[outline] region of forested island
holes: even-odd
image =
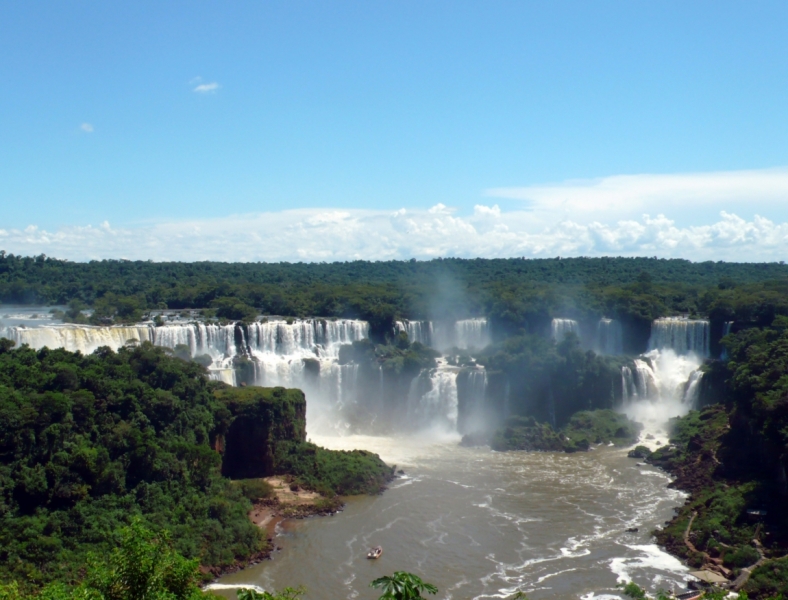
[[[258,387],[260,371],[251,339],[277,326],[278,335],[301,325],[316,335],[318,354],[296,360],[308,403],[322,376],[354,373],[352,428],[409,428],[414,418],[450,423],[471,444],[489,444],[496,450],[584,451],[596,444],[630,445],[637,441],[640,426],[612,411],[624,402],[648,398],[647,372],[657,369],[656,358],[642,355],[653,348],[658,319],[682,319],[682,331],[701,331],[702,339],[684,350],[701,352],[695,378],[683,382],[680,395],[697,409],[671,424],[670,443],[654,452],[640,447],[632,455],[668,469],[692,496],[673,521],[657,533],[658,542],[694,566],[715,569],[755,599],[788,592],[788,394],[788,267],[782,263],[742,264],[641,258],[460,260],[284,264],[171,263],[112,261],[80,263],[0,253],[0,302],[67,307],[55,316],[64,322],[108,327],[150,321],[143,333],[153,336],[173,318],[222,328],[235,353],[228,359],[238,388],[210,380],[205,366],[218,361],[181,344],[163,349],[143,340],[86,354],[0,342],[0,578],[33,591],[52,581],[78,584],[90,552],[109,552],[122,525],[171,531],[173,550],[209,569],[237,566],[265,553],[269,542],[247,516],[261,489],[252,482],[267,475],[287,474],[299,485],[325,494],[376,493],[393,473],[375,454],[329,452],[306,442],[304,392],[280,387]],[[448,344],[438,352],[427,336],[419,341],[414,323],[483,319],[486,328],[479,347]],[[424,413],[431,385],[450,373],[456,392],[456,415]],[[613,322],[620,337],[614,351],[588,341]],[[344,319],[357,320],[354,337],[327,337]]]

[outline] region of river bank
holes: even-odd
[[[234,564],[223,567],[202,566],[201,571],[204,575],[213,577],[212,583],[217,582],[221,576],[240,571],[270,559],[274,553],[281,549],[276,543],[276,538],[282,528],[287,526],[288,521],[303,519],[314,516],[331,516],[342,510],[345,504],[343,498],[336,495],[329,496],[305,488],[297,484],[292,476],[272,476],[258,479],[270,486],[270,496],[253,501],[252,507],[247,516],[253,524],[264,531],[268,548],[251,556],[245,560],[239,560]],[[212,589],[210,583],[205,589]]]
[[[769,481],[743,476],[748,464],[736,465],[747,457],[730,440],[730,410],[723,405],[713,405],[674,421],[671,434],[671,444],[645,455],[646,462],[665,470],[673,479],[670,485],[690,494],[685,504],[677,508],[676,514],[665,526],[654,532],[659,545],[694,568],[715,572],[726,579],[731,590],[747,592],[751,598],[770,597],[788,592],[788,532],[785,527],[783,498]]]

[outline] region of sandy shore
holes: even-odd
[[[274,497],[254,504],[252,509],[249,513],[250,520],[259,527],[266,529],[267,537],[272,539],[275,535],[277,525],[288,518],[301,518],[317,514],[326,514],[335,512],[341,508],[341,502],[325,498],[316,492],[306,490],[301,488],[291,489],[291,484],[279,476],[264,478],[274,489]]]

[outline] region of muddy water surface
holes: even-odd
[[[587,453],[495,453],[486,448],[460,448],[454,439],[437,443],[408,439],[356,437],[314,439],[322,445],[335,448],[363,447],[380,453],[389,464],[397,463],[407,473],[380,496],[351,499],[342,514],[293,522],[281,529],[277,542],[282,548],[272,560],[221,579],[222,586],[252,585],[267,589],[305,585],[308,598],[324,600],[346,598],[377,599],[368,582],[397,570],[412,571],[440,588],[437,598],[505,598],[520,589],[532,600],[619,597],[614,586],[626,577],[652,590],[684,584],[687,569],[655,546],[649,532],[672,516],[674,507],[684,502],[683,494],[667,488],[669,478],[661,471],[626,457],[626,451],[603,447]],[[382,545],[384,554],[377,562],[364,559],[369,546]],[[233,589],[215,590],[227,598],[236,597]],[[626,533],[626,529],[638,527],[639,533]]]

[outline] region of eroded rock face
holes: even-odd
[[[276,473],[276,450],[278,444],[286,442],[306,442],[306,401],[303,392],[297,389],[250,387],[226,388],[217,391],[215,396],[226,405],[228,413],[223,417],[214,447],[222,453],[222,474],[232,479],[270,476]]]

